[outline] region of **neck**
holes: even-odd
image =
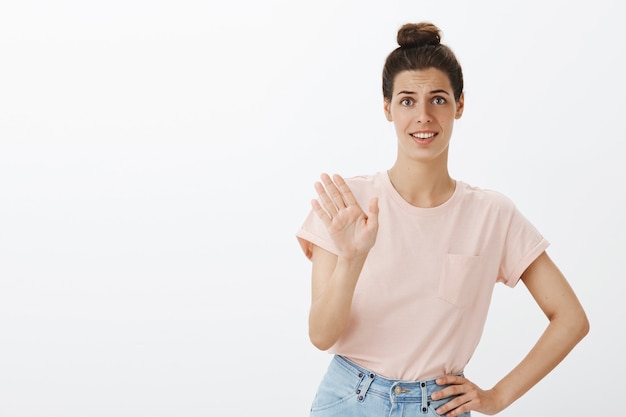
[[[457,183],[451,178],[446,167],[439,169],[419,165],[403,166],[396,162],[392,168],[388,170],[388,175],[391,182],[398,193],[410,204],[417,207],[425,207],[425,208],[438,206],[446,202],[453,194]]]

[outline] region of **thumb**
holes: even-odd
[[[378,213],[379,215],[378,199],[379,198],[375,197],[370,200],[369,205],[368,219],[371,223],[373,220],[374,224],[378,224]]]

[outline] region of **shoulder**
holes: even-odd
[[[355,194],[368,193],[374,192],[379,189],[383,187],[383,181],[382,174],[379,172],[371,174],[357,175],[349,177],[344,178],[346,183]]]
[[[501,192],[491,189],[483,188],[460,181],[457,181],[457,186],[459,186],[465,204],[469,204],[479,206],[485,209],[495,209],[499,211],[512,212],[516,209],[514,202],[507,196]]]
[[[361,207],[367,207],[371,198],[373,197],[384,198],[385,193],[384,178],[380,172],[371,174],[359,175],[343,178]]]
[[[344,178],[347,184],[353,186],[370,186],[375,183],[380,175],[380,173],[375,173],[371,174],[364,174],[347,177]]]

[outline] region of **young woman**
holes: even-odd
[[[398,46],[386,59],[383,74],[384,114],[395,126],[397,137],[397,158],[390,170],[347,179],[323,174],[315,186],[319,198],[312,201],[312,210],[297,234],[300,245],[312,262],[312,298],[309,320],[309,334],[313,345],[334,355],[311,406],[311,416],[469,416],[471,410],[493,415],[506,408],[551,371],[588,332],[589,326],[585,312],[561,272],[545,252],[549,244],[506,196],[452,179],[448,171],[448,149],[455,120],[462,116],[464,105],[462,69],[451,50],[440,42],[440,29],[429,23],[405,24],[398,32]],[[549,319],[549,325],[526,357],[491,389],[480,389],[463,372],[479,341],[496,281],[514,287],[520,279]]]

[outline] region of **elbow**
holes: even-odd
[[[321,351],[325,351],[331,348],[339,338],[341,333],[341,329],[335,320],[330,321],[318,319],[314,314],[309,314],[308,333],[309,339],[314,346]]]
[[[579,334],[581,340],[586,336],[589,334],[589,330],[591,329],[591,325],[589,323],[589,318],[587,318],[587,315],[583,312],[578,320],[578,336]]]
[[[329,338],[314,332],[310,331],[309,332],[309,338],[312,344],[318,349],[322,351],[325,351],[329,349],[334,343],[335,342],[329,339]]]
[[[582,306],[579,305],[575,306],[570,306],[570,308],[563,308],[553,314],[548,316],[549,321],[560,327],[563,335],[573,343],[576,344],[584,338],[586,337],[590,330],[590,322]]]
[[[588,318],[583,308],[581,306],[577,311],[577,312],[574,316],[574,327],[572,330],[579,338],[581,340],[589,333],[590,329],[590,323]]]
[[[586,337],[590,330],[590,323],[584,311],[580,309],[580,311],[569,319],[569,325],[567,325],[567,330],[570,335],[576,339],[576,343]]]

